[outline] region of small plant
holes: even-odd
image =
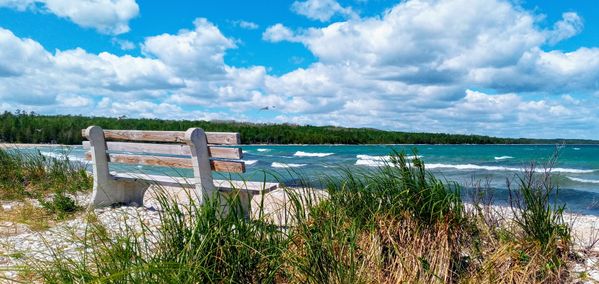
[[[558,204],[558,195],[559,189],[552,183],[550,170],[546,169],[541,173],[537,173],[534,164],[528,169],[526,169],[523,175],[518,176],[518,186],[514,189],[512,185],[508,181],[508,187],[511,207],[514,214],[514,220],[528,238],[538,242],[543,249],[554,249],[561,243],[567,246],[570,242],[570,231],[569,227],[564,220],[563,215],[565,208],[565,204]]]
[[[73,213],[79,210],[80,208],[72,198],[68,196],[62,191],[59,191],[55,193],[50,201],[48,201],[41,199],[40,204],[47,210],[51,213],[57,215],[58,219],[61,219],[68,215]]]

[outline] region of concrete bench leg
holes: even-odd
[[[108,163],[106,149],[107,149],[103,130],[97,126],[89,126],[85,132],[85,136],[90,142],[90,148],[92,156],[92,162],[94,178],[94,185],[93,192],[90,204],[90,208],[95,208],[109,206],[113,204],[123,203],[126,204],[136,202],[140,207],[143,203],[143,196],[149,185],[139,182],[120,180],[115,180],[109,173]]]
[[[101,184],[95,184],[92,196],[92,201],[90,205],[91,207],[96,208],[109,206],[115,204],[135,204],[142,207],[144,195],[149,186],[147,183],[132,181],[109,181],[111,182]]]

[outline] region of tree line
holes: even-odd
[[[207,131],[222,132],[240,132],[242,144],[418,144],[527,144],[540,143],[595,144],[599,141],[587,140],[579,140],[508,138],[502,138],[478,135],[469,135],[438,133],[420,133],[389,131],[367,128],[348,128],[328,126],[304,126],[289,124],[263,124],[229,121],[208,121],[170,120],[135,118],[91,117],[67,115],[42,115],[20,111],[13,112],[5,112],[0,115],[0,142],[15,143],[41,143],[78,144],[82,142],[81,130],[91,125],[96,125],[106,129],[166,130],[183,131],[193,127],[200,127]]]

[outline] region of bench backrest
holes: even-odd
[[[107,162],[173,167],[178,168],[194,168],[194,163],[192,158],[193,148],[192,142],[186,138],[186,133],[195,129],[191,129],[187,131],[151,131],[129,130],[103,130],[104,140],[107,158]],[[241,148],[221,147],[217,145],[240,145],[240,138],[239,133],[219,132],[201,132],[205,134],[206,141],[194,147],[206,147],[209,158],[210,168],[214,171],[240,173],[245,172],[245,163],[240,160],[243,156]],[[93,142],[83,141],[83,149],[90,149]],[[95,139],[88,136],[87,129],[82,129],[82,135],[89,140]],[[92,153],[88,151],[86,155],[86,160],[93,160]]]

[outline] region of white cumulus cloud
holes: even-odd
[[[581,32],[583,28],[583,22],[581,18],[577,13],[572,12],[568,12],[562,14],[562,20],[555,23],[553,30],[549,31],[548,41],[552,44],[556,43],[574,36]]]
[[[142,56],[116,55],[108,52],[92,53],[80,48],[50,51],[33,39],[19,37],[8,30],[0,28],[0,98],[2,110],[26,109],[44,113],[82,113],[96,115],[121,115],[180,119],[221,118],[271,122],[271,118],[257,119],[254,114],[263,106],[274,106],[271,117],[280,122],[358,126],[410,131],[474,133],[507,136],[555,137],[563,135],[584,138],[597,138],[599,120],[597,94],[599,71],[599,48],[590,46],[569,51],[553,50],[549,43],[567,39],[582,31],[582,23],[577,14],[566,13],[561,20],[544,28],[539,21],[542,17],[505,0],[410,0],[401,2],[377,16],[351,19],[318,27],[297,29],[280,22],[266,29],[262,38],[273,43],[288,41],[304,46],[318,59],[314,63],[283,74],[270,74],[268,66],[233,66],[225,61],[227,51],[237,48],[236,42],[207,19],[199,18],[187,29],[147,37],[141,44]]]
[[[0,7],[7,7],[23,11],[28,9],[37,10],[54,14],[59,17],[65,18],[82,27],[89,28],[93,28],[102,33],[116,35],[128,32],[130,29],[128,22],[139,14],[139,7],[135,0],[79,0],[75,1],[69,0],[0,0]]]
[[[295,36],[292,30],[280,23],[278,23],[274,25],[267,28],[263,34],[262,37],[264,40],[272,42],[291,41],[300,41]]]
[[[177,35],[168,34],[164,34],[147,38],[142,46],[142,50],[149,55],[154,56],[175,69],[181,74],[185,76],[210,76],[219,75],[224,73],[224,62],[223,58],[226,50],[235,47],[233,40],[226,38],[217,27],[204,18],[200,18],[194,21],[195,30],[180,30]]]
[[[330,20],[334,15],[339,15],[345,18],[357,18],[358,16],[351,7],[342,7],[337,1],[333,0],[308,0],[304,1],[296,1],[292,4],[291,9],[296,13],[307,17],[313,20],[318,20],[322,22],[326,22]]]

